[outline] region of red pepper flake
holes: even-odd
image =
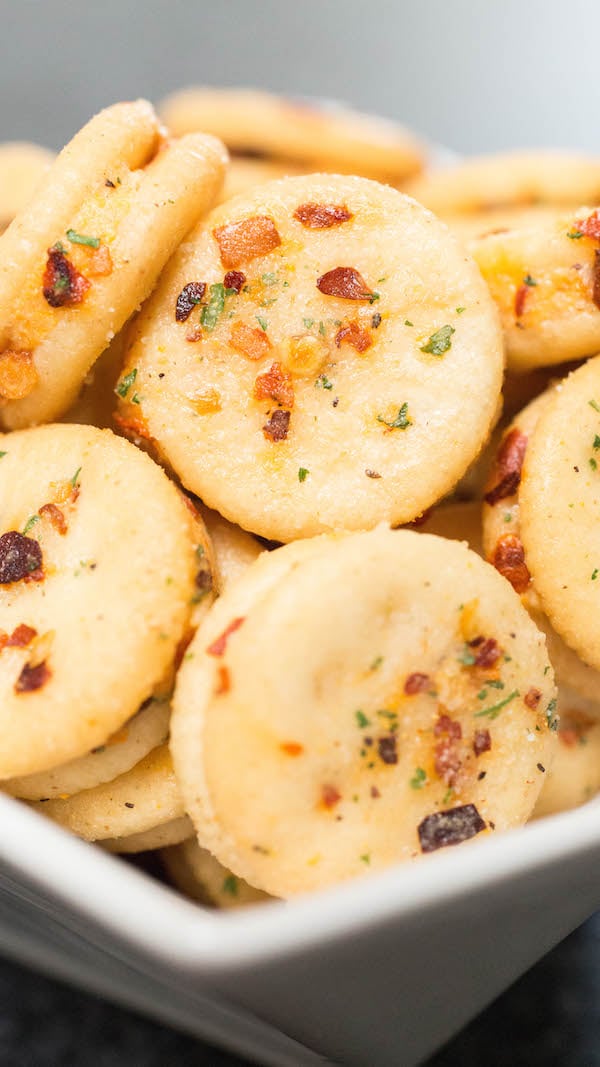
[[[473,750],[476,756],[479,756],[485,752],[490,750],[492,746],[490,731],[487,729],[480,729],[475,731],[473,742]]]
[[[277,409],[273,413],[268,421],[262,428],[264,437],[274,442],[278,442],[287,439],[290,420],[290,410]]]
[[[592,298],[595,305],[600,309],[600,250],[596,248],[594,255],[593,278]]]
[[[494,505],[499,501],[515,493],[521,481],[521,474],[527,446],[528,438],[515,427],[506,436],[501,443],[496,456],[494,475],[494,485],[484,496],[485,501],[490,505]]]
[[[281,244],[281,239],[273,220],[267,216],[254,216],[238,222],[224,225],[213,230],[213,235],[219,246],[221,261],[224,267],[228,269],[237,267],[243,263],[268,253]]]
[[[109,248],[105,245],[101,245],[98,249],[92,250],[91,249],[86,268],[87,272],[93,276],[109,276],[113,270],[113,263]]]
[[[291,742],[282,742],[280,745],[281,750],[291,757],[297,757],[304,753],[304,746],[297,742],[289,741]]]
[[[318,289],[325,295],[354,300],[370,300],[373,295],[373,291],[369,287],[358,271],[352,267],[336,267],[319,277],[316,283]]]
[[[237,631],[245,621],[245,617],[237,617],[231,622],[221,634],[207,647],[206,652],[212,656],[220,657],[224,655],[230,635]]]
[[[253,328],[242,322],[237,321],[233,326],[230,336],[230,343],[235,349],[251,360],[259,360],[270,353],[272,346],[266,332],[259,328]]]
[[[185,339],[187,342],[194,343],[199,341],[202,339],[203,335],[202,327],[198,324],[192,324],[188,329],[185,334]]]
[[[576,222],[573,228],[573,233],[579,233],[585,236],[593,239],[600,240],[600,217],[598,213],[598,208],[586,219]]]
[[[407,695],[413,695],[427,690],[430,686],[430,677],[425,673],[415,672],[407,676],[404,685],[404,693]]]
[[[0,585],[7,584],[21,580],[41,570],[42,566],[42,551],[40,545],[35,539],[29,538],[16,531],[10,531],[0,536]]]
[[[542,695],[540,690],[534,687],[533,687],[528,690],[523,699],[526,706],[532,710],[536,710],[539,704]]]
[[[37,630],[25,624],[19,624],[5,642],[5,647],[18,647],[25,648],[37,635]]]
[[[530,294],[532,287],[522,283],[516,290],[515,295],[515,301],[514,305],[515,311],[515,316],[518,320],[523,315],[529,294]]]
[[[190,282],[185,285],[177,297],[175,315],[176,321],[185,323],[195,306],[201,303],[206,291],[206,283],[202,282]]]
[[[530,573],[525,562],[524,546],[517,535],[504,535],[497,542],[491,561],[493,565],[510,583],[518,594],[525,593],[530,581]]]
[[[397,749],[397,738],[393,735],[389,735],[378,738],[378,753],[381,760],[386,764],[390,765],[397,764],[398,760]]]
[[[458,844],[473,837],[487,828],[474,804],[468,804],[444,811],[436,812],[424,818],[417,828],[422,853],[433,852],[440,848]]]
[[[462,728],[460,722],[453,720],[447,713],[442,713],[435,724],[433,730],[435,736],[447,735],[450,739],[462,739]]]
[[[375,799],[376,799],[381,797],[381,793],[377,787],[373,785],[370,789],[370,796]]]
[[[33,356],[32,351],[6,349],[0,355],[0,397],[7,400],[22,399],[30,394],[38,383],[39,379]]]
[[[223,283],[225,288],[233,290],[237,293],[239,293],[246,282],[246,276],[243,272],[237,271],[228,271],[224,277]]]
[[[341,795],[335,786],[326,784],[321,787],[321,802],[322,806],[330,810],[336,806],[341,799]]]
[[[483,640],[477,645],[477,649],[474,666],[482,668],[490,668],[495,665],[501,654],[501,650],[497,641],[493,638],[488,638]],[[473,643],[469,642],[470,646]]]
[[[50,678],[52,673],[46,662],[45,660],[34,666],[25,664],[14,686],[15,693],[24,693],[36,691],[43,687],[47,683]]]
[[[63,251],[56,247],[51,247],[48,251],[48,257],[43,277],[43,295],[50,306],[55,308],[67,306],[71,307],[80,304],[91,285],[88,279],[75,268]]]
[[[50,523],[59,534],[64,536],[68,532],[68,527],[62,510],[52,503],[44,504],[40,509],[38,513],[41,518],[47,518]]]
[[[230,673],[227,667],[228,666],[220,665],[217,672],[218,679],[218,683],[215,690],[215,695],[223,695],[230,691],[231,686]]]
[[[288,409],[294,408],[294,396],[293,379],[289,372],[283,369],[279,362],[275,362],[266,372],[258,376],[255,381],[253,395],[256,400],[271,400]]]
[[[352,322],[341,327],[338,331],[335,337],[335,343],[338,348],[343,343],[351,345],[360,353],[365,352],[372,344],[372,339],[368,331],[361,327],[358,322]]]
[[[306,203],[299,206],[294,213],[294,218],[307,228],[314,229],[327,229],[341,224],[353,218],[352,214],[345,205],[322,204],[316,203]]]

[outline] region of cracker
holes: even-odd
[[[193,826],[188,816],[183,816],[160,825],[149,830],[127,836],[103,839],[98,843],[107,851],[120,854],[133,854],[145,851],[151,851],[178,845],[186,840],[193,832]]]
[[[207,906],[229,909],[260,902],[270,899],[269,895],[252,887],[221,865],[215,857],[199,846],[195,838],[191,837],[176,846],[164,849],[161,856],[166,872],[175,887],[188,896]]]

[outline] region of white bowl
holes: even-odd
[[[600,906],[600,800],[505,834],[443,850],[420,861],[290,902],[275,902],[234,912],[211,912],[196,905],[124,862],[80,841],[12,799],[0,795],[0,948],[6,953],[270,1066],[295,1067],[326,1062],[411,1067],[433,1052],[525,970]]]

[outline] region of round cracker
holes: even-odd
[[[175,136],[200,129],[221,138],[230,149],[241,153],[260,154],[276,159],[292,160],[317,169],[328,169],[385,180],[401,180],[419,171],[423,161],[423,148],[411,132],[395,122],[349,109],[343,105],[310,99],[290,100],[271,93],[249,89],[204,87],[192,87],[173,94],[163,101],[159,109],[164,122]]]
[[[174,847],[165,849],[161,856],[166,872],[175,887],[188,896],[205,905],[225,909],[230,909],[271,899],[268,894],[256,889],[221,865],[215,857],[199,846],[194,838],[189,839]]]
[[[557,708],[559,716],[558,743],[554,761],[546,779],[532,816],[535,818],[574,808],[588,801],[600,791],[600,706],[597,701],[586,700],[565,688],[559,687]]]
[[[505,233],[526,228],[537,228],[555,223],[557,215],[556,205],[543,205],[501,207],[478,212],[474,214],[456,214],[442,215],[443,220],[457,237],[468,245],[472,240]],[[560,209],[566,212],[571,209],[575,211],[578,207],[578,203],[574,202]]]
[[[32,807],[85,840],[94,841],[140,834],[184,817],[185,811],[176,779],[168,746],[163,745],[153,751],[130,770],[112,781],[78,793],[69,798],[52,800],[45,803],[29,803]]]
[[[596,670],[600,669],[600,553],[598,549],[598,524],[600,520],[600,476],[598,460],[600,443],[600,356],[579,368],[557,387],[539,419],[528,445],[519,494],[521,530],[528,566],[543,607],[552,624],[568,645]]]
[[[431,210],[443,216],[455,213],[475,213],[514,206],[522,207],[543,204],[597,203],[600,199],[600,158],[565,152],[542,150],[534,151],[526,150],[470,158],[448,167],[426,173],[409,185],[408,192]]]
[[[468,246],[480,269],[500,312],[504,334],[509,369],[519,372],[583,358],[600,350],[600,270],[597,257],[600,238],[600,218],[597,211],[583,207],[567,213],[557,212],[554,219],[534,227],[490,235],[471,241]]]
[[[553,627],[544,612],[526,564],[520,524],[519,489],[520,476],[529,441],[542,414],[550,402],[553,394],[553,386],[528,404],[505,430],[489,470],[483,505],[483,543],[485,556],[514,586],[539,629],[545,634],[548,652],[559,685],[572,688],[583,697],[594,701],[600,692],[600,674],[592,667],[582,661],[575,651],[567,645]]]
[[[171,745],[184,799],[201,844],[238,875],[270,893],[286,897],[390,865],[494,827],[498,830],[521,824],[529,814],[542,785],[537,763],[550,764],[555,738],[551,728],[555,692],[544,641],[506,582],[464,545],[434,536],[382,528],[321,543],[250,605],[255,570],[278,566],[279,549],[254,564],[240,582],[216,602],[191,646],[194,657],[181,666],[174,700]]]
[[[71,406],[88,371],[123,325],[152,290],[162,268],[188,230],[212,204],[222,183],[226,159],[225,148],[212,137],[196,134],[165,145],[159,152],[159,122],[146,101],[110,107],[91,120],[60,154],[33,202],[18,216],[0,239],[0,419],[7,430],[57,418]]]
[[[168,738],[170,715],[169,701],[151,699],[141,710],[103,744],[93,749],[86,755],[50,770],[33,775],[5,780],[1,784],[2,791],[22,799],[43,800],[68,796],[110,781],[129,770],[155,748],[164,743]]]
[[[44,147],[28,142],[7,142],[0,144],[0,232],[6,228],[12,220],[27,204],[40,182],[45,176],[55,157],[54,153]]]
[[[185,841],[193,832],[193,825],[187,815],[160,825],[149,830],[123,837],[102,839],[99,843],[102,848],[109,852],[121,854],[135,854],[141,852],[176,846]]]
[[[219,513],[202,505],[201,515],[214,549],[217,587],[221,591],[237,580],[258,557],[265,551],[262,545],[251,535],[222,517]]]
[[[453,488],[485,441],[498,406],[503,357],[495,310],[478,272],[446,230],[427,212],[395,190],[362,179],[315,175],[273,183],[218,207],[180,250],[155,294],[135,323],[124,374],[135,376],[140,405],[123,404],[124,417],[142,418],[158,449],[188,488],[231,521],[273,540],[286,541],[337,528],[367,528],[384,519],[394,525],[412,520]],[[361,292],[361,300],[329,295],[323,289],[337,288],[343,270],[342,292]],[[327,224],[313,229],[294,216],[312,217],[324,210]],[[189,284],[206,284],[203,307],[195,307]],[[224,279],[230,288],[234,266],[241,289],[224,296]],[[246,243],[252,233],[265,254]],[[345,219],[330,226],[332,212]]]
[[[164,679],[187,625],[197,586],[196,529],[176,489],[150,458],[107,430],[71,425],[52,425],[0,436],[0,498],[2,502],[0,610],[0,722],[3,740],[0,762],[1,779],[40,772],[88,753],[121,727]]]

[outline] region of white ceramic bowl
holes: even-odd
[[[274,902],[231,913],[204,910],[122,861],[80,841],[12,799],[0,795],[0,947],[2,951],[268,1065],[296,1067],[326,1062],[374,1067],[411,1067],[431,1053],[600,905],[600,800],[502,835],[440,851],[423,860],[288,903]]]

